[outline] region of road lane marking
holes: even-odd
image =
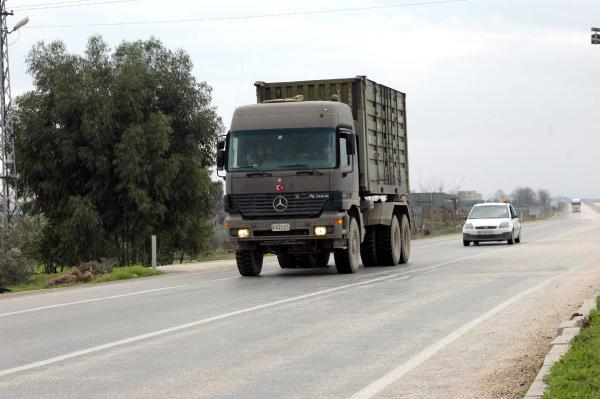
[[[400,272],[372,279],[330,288],[263,304],[238,310],[180,325],[147,333],[124,339],[53,357],[44,360],[15,367],[8,369],[0,370],[0,376],[8,375],[41,367],[93,353],[112,348],[183,330],[220,320],[284,304],[296,302],[301,300],[365,285],[381,281],[396,279],[401,276],[435,268],[469,259],[483,256],[499,250],[494,250],[483,253],[457,259],[441,263],[424,268]]]
[[[599,258],[600,255],[595,255],[582,263],[560,274],[547,279],[536,285],[516,295],[505,301],[478,317],[470,321],[417,354],[386,374],[351,396],[351,399],[370,399],[397,381],[409,372],[416,368],[432,357],[438,352],[464,335],[477,326],[526,296],[538,290],[548,283],[576,270],[582,267],[588,263]]]
[[[184,285],[179,285],[146,290],[104,297],[90,299],[57,304],[38,307],[32,308],[16,311],[4,313],[0,313],[0,317],[4,317],[19,314],[51,309],[80,304],[101,301],[114,299],[144,294],[157,292],[179,288],[188,287],[192,286],[189,283]]]

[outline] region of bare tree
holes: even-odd
[[[537,194],[537,199],[539,204],[545,208],[548,208],[550,205],[551,195],[549,191],[545,189],[538,189]]]
[[[530,187],[526,186],[524,187],[518,187],[511,193],[512,201],[518,204],[527,205],[536,204],[536,192]]]

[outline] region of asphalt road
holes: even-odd
[[[466,248],[458,235],[414,241],[410,262],[405,266],[364,268],[354,275],[337,275],[333,266],[326,269],[281,270],[273,257],[267,258],[261,278],[241,278],[232,262],[222,261],[198,267],[186,267],[161,277],[0,297],[0,398],[147,398],[151,397],[264,398],[339,398],[402,397],[408,382],[418,377],[411,386],[424,386],[436,378],[435,373],[420,372],[439,361],[439,351],[468,344],[468,332],[493,320],[497,314],[525,303],[531,294],[542,295],[545,286],[582,268],[600,266],[600,216],[586,206],[581,214],[566,215],[563,219],[523,225],[523,242],[514,246],[489,244]],[[473,366],[469,358],[458,353],[448,366],[456,370]]]

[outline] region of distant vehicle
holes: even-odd
[[[572,210],[573,213],[577,212],[581,212],[581,200],[577,198],[573,198],[571,202]]]
[[[511,204],[505,203],[483,203],[474,205],[463,228],[463,242],[464,246],[469,246],[472,242],[476,245],[483,241],[507,241],[509,245],[520,242],[521,238],[521,225],[517,214]]]

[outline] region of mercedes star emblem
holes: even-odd
[[[282,212],[286,210],[288,206],[288,201],[285,197],[281,196],[278,196],[274,198],[273,202],[273,206],[274,210],[278,212]]]

